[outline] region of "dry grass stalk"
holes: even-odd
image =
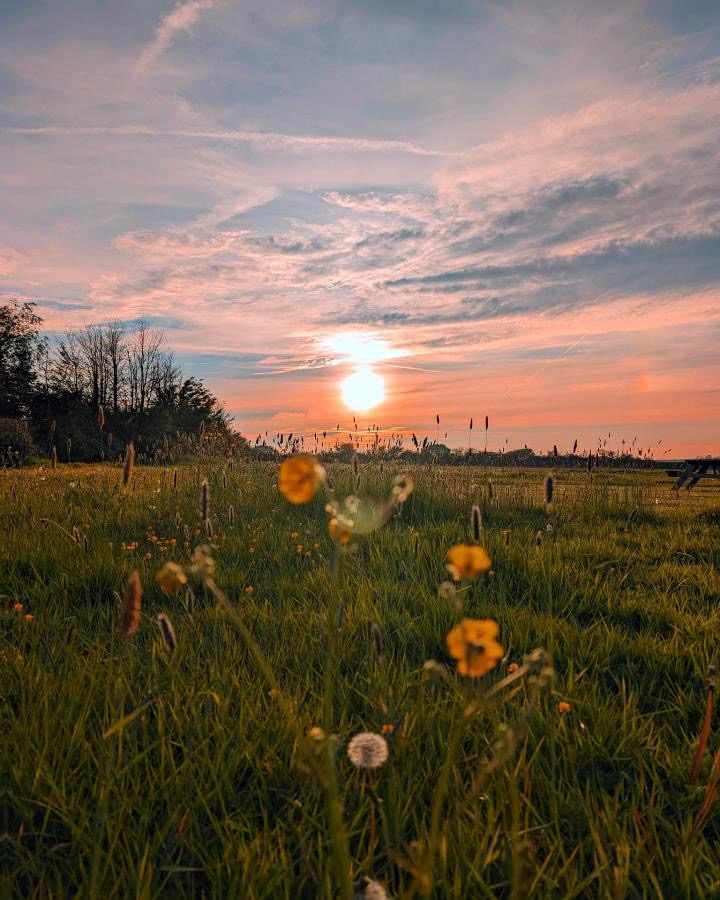
[[[720,749],[715,753],[713,764],[702,807],[699,811],[694,824],[694,829],[696,832],[702,829],[712,812],[717,800],[717,786],[720,779]]]
[[[142,586],[138,570],[134,570],[129,578],[126,589],[124,602],[119,629],[121,637],[128,638],[138,631],[139,627],[141,611],[142,591]]]
[[[201,487],[201,515],[204,528],[209,534],[210,522],[210,492],[208,480],[204,478]]]
[[[711,734],[712,719],[714,708],[714,688],[711,683],[708,688],[704,719],[698,740],[698,745],[694,754],[689,775],[690,782],[695,782],[699,775],[702,762]]]
[[[55,469],[57,468],[58,459],[57,454],[57,449],[55,445],[53,445],[52,450],[52,468]]]

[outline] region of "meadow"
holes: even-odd
[[[327,472],[336,497],[375,497],[385,520],[347,535],[336,524],[329,535],[326,488],[306,504],[293,505],[279,492],[277,465],[204,461],[175,469],[136,467],[124,487],[120,467],[75,465],[0,471],[0,890],[3,896],[50,897],[446,898],[720,897],[720,817],[715,806],[720,760],[706,703],[713,698],[720,622],[720,491],[701,487],[676,494],[663,472],[555,471],[552,504],[545,504],[542,470],[330,465]],[[464,675],[447,639],[462,619],[497,622],[500,651],[488,670]],[[457,544],[484,548],[493,562],[489,571],[447,573],[446,554]],[[373,733],[365,761],[347,754],[350,739]],[[397,475],[413,479],[413,493],[387,505]],[[177,640],[157,626],[160,612],[170,620]]]

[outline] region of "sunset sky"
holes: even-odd
[[[242,433],[322,430],[353,421],[341,382],[359,370],[384,385],[385,399],[357,421],[435,435],[435,413],[453,446],[467,443],[467,420],[490,418],[489,446],[592,446],[600,435],[671,449],[673,455],[720,453],[720,4],[715,0],[488,2],[477,0],[79,0],[0,0],[0,296],[33,299],[50,334],[109,319],[158,325],[185,371],[201,376],[225,403]]]

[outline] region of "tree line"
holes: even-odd
[[[92,324],[51,341],[41,335],[42,319],[36,314],[34,304],[12,300],[0,306],[0,446],[24,457],[36,451],[63,459],[89,461],[116,457],[131,440],[140,456],[165,462],[197,450],[200,444],[214,444],[228,451],[243,441],[230,428],[230,417],[200,379],[183,374],[172,353],[165,349],[165,334],[141,321],[131,328],[118,322]]]

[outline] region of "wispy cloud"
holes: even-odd
[[[304,135],[273,132],[227,130],[222,131],[161,129],[145,126],[130,126],[117,127],[107,126],[78,126],[0,127],[0,131],[9,134],[45,137],[92,137],[171,138],[210,142],[215,141],[252,144],[264,149],[278,151],[319,151],[333,153],[397,153],[431,157],[463,157],[463,153],[428,148],[410,142],[359,137],[344,137],[329,135]]]
[[[170,47],[179,33],[190,31],[205,10],[212,8],[215,4],[215,0],[180,0],[172,11],[162,18],[157,26],[154,39],[144,49],[138,59],[135,68],[135,74],[141,75],[147,72],[153,65]]]
[[[34,46],[22,29],[0,39],[8,74],[0,107],[0,187],[5,207],[0,226],[0,272],[2,293],[40,298],[48,329],[64,329],[95,319],[156,317],[186,367],[207,377],[247,427],[307,427],[313,420],[342,418],[336,381],[375,340],[387,347],[373,363],[388,379],[388,401],[377,421],[422,425],[424,413],[438,407],[448,423],[481,403],[519,441],[560,440],[543,429],[590,428],[594,421],[652,431],[668,424],[699,452],[709,445],[715,411],[720,364],[715,349],[720,333],[720,79],[716,78],[720,11],[704,30],[651,4],[513,4],[371,4],[360,2],[266,0],[178,2],[162,19],[122,4],[102,12],[87,0],[84,29],[53,19],[54,47]],[[199,54],[199,41],[177,40],[201,22],[214,53]],[[132,68],[158,77],[127,79]]]

